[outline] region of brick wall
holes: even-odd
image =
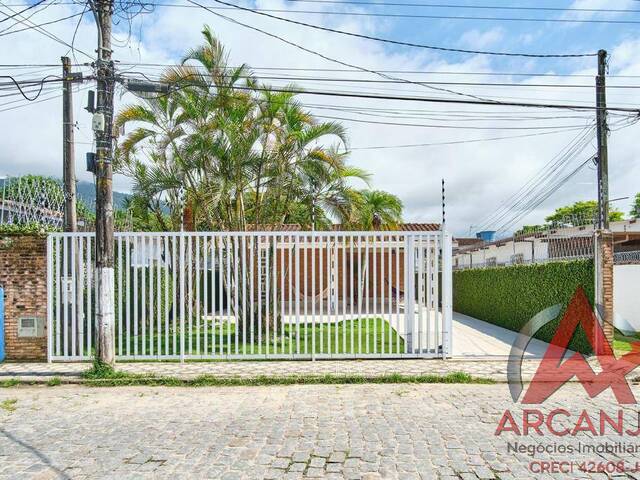
[[[0,285],[4,287],[5,305],[5,341],[6,359],[11,360],[45,360],[47,356],[46,323],[45,324],[45,336],[37,338],[18,338],[18,318],[23,317],[38,317],[46,322],[47,312],[46,266],[46,237],[33,235],[0,235]]]
[[[605,336],[611,345],[613,345],[614,335],[614,320],[613,287],[614,253],[614,239],[613,234],[609,231],[596,231],[595,267],[596,295],[596,305],[600,302],[599,298],[602,298],[602,303],[600,307],[602,325]],[[597,346],[598,350],[603,353],[602,346]]]

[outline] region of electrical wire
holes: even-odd
[[[20,15],[25,12],[38,6],[45,2],[47,0],[40,0],[35,3],[31,5],[28,6],[22,10],[6,17],[7,18],[0,19],[0,23],[1,23],[8,20],[13,18],[18,15]],[[3,3],[2,5],[5,6],[9,6]],[[23,4],[19,5],[16,6],[22,6]],[[4,14],[5,13],[1,12],[0,13]]]
[[[360,147],[350,147],[349,151],[368,150],[378,150],[395,149],[414,148],[433,147],[453,145],[467,144],[506,140],[549,135],[578,130],[583,130],[584,128],[560,130],[546,132],[538,132],[534,133],[508,136],[485,138],[459,140],[457,141],[450,141],[429,143],[411,144],[387,145],[366,146]]]
[[[494,105],[530,108],[555,109],[567,109],[579,111],[596,111],[601,109],[613,112],[624,112],[640,115],[640,108],[613,107],[607,106],[607,108],[587,105],[539,103],[491,101],[467,99],[444,98],[434,97],[423,97],[392,95],[378,95],[362,93],[348,92],[336,92],[291,88],[268,88],[256,86],[249,87],[233,86],[235,90],[273,92],[324,96],[384,100],[408,101],[415,102],[473,105]],[[185,82],[180,84],[180,86],[172,88],[173,92],[186,88],[199,86],[199,84]],[[159,98],[167,94],[155,96]]]
[[[36,95],[32,97],[27,96],[23,89],[22,90],[21,82],[19,82],[11,76],[0,75],[0,78],[5,78],[10,79],[19,91],[22,96],[27,100],[31,102],[35,100],[39,97],[42,92],[45,83],[48,83],[47,79],[51,78],[55,78],[55,81],[61,81],[60,77],[53,75],[49,75],[40,80],[40,86]],[[33,82],[22,82],[22,83],[33,84]]]
[[[370,2],[355,0],[286,0],[291,3],[331,4],[334,5],[358,5],[370,7],[385,7],[390,6],[413,7],[447,8],[466,9],[493,10],[528,11],[573,12],[608,13],[640,13],[640,10],[634,9],[609,9],[587,8],[565,7],[541,7],[490,5],[469,5],[434,3],[417,3],[395,2]]]
[[[511,56],[533,58],[569,58],[590,57],[597,56],[597,53],[563,54],[538,54],[488,51],[484,50],[473,50],[444,47],[400,41],[340,30],[307,23],[270,14],[246,7],[237,5],[221,0],[214,0],[216,3],[232,7],[238,10],[249,12],[284,22],[332,33],[358,38],[396,45],[440,51],[480,55],[505,56]],[[202,8],[209,10],[210,9],[192,0],[186,0],[190,3],[198,5]]]
[[[16,18],[16,21],[25,25],[29,26],[29,29],[33,29],[38,32],[57,42],[66,46],[72,48],[72,46],[57,36],[49,32],[45,29],[35,24],[31,21],[23,18],[24,19]],[[93,56],[79,49],[74,49],[79,52],[93,60]],[[11,11],[17,13],[9,7],[5,7]],[[22,15],[17,15],[17,17],[22,17]]]

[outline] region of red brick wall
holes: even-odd
[[[1,235],[0,240],[0,285],[4,286],[5,306],[5,351],[7,360],[45,360],[47,356],[46,323],[45,324],[45,336],[37,338],[18,338],[18,318],[23,317],[37,317],[46,322],[47,312],[46,267],[46,237],[31,235]]]

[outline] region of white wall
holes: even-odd
[[[626,332],[640,332],[640,265],[614,265],[614,323],[617,328]]]

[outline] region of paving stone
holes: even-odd
[[[455,478],[459,480],[535,478],[546,479],[567,478],[561,475],[533,475],[528,469],[531,456],[507,452],[507,440],[545,444],[555,441],[549,437],[494,436],[497,421],[506,408],[518,413],[524,406],[513,403],[506,385],[377,385],[371,384],[212,388],[121,387],[108,389],[71,386],[0,389],[0,401],[15,397],[19,408],[10,413],[0,409],[0,480],[61,478],[172,479],[176,478],[259,479],[343,478],[350,479],[418,479]],[[540,407],[545,409],[564,408],[570,411],[605,411],[614,419],[618,406],[609,390],[590,400],[581,385],[566,385]],[[561,439],[565,444],[619,442],[620,436],[608,434],[594,439],[586,434]],[[586,454],[575,454],[570,457],[555,454],[536,457],[548,460],[590,460]],[[576,472],[573,478],[605,479],[607,475]],[[610,456],[633,464],[640,459],[634,454]],[[640,478],[639,474],[628,473],[614,478]],[[631,387],[639,399],[640,386]]]

